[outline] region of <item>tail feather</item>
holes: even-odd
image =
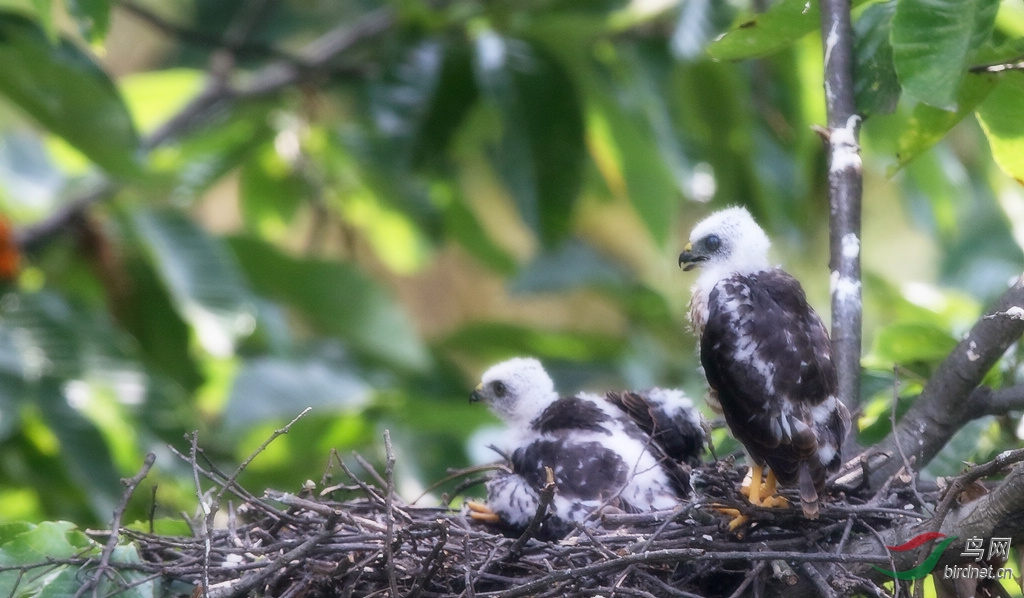
[[[819,499],[813,476],[810,469],[810,464],[805,461],[800,464],[798,488],[804,515],[810,519],[817,519],[819,512]]]

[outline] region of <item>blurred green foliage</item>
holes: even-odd
[[[380,431],[390,427],[398,451],[400,488],[410,495],[481,452],[474,431],[493,418],[465,399],[485,365],[525,353],[542,358],[563,390],[678,385],[700,398],[704,390],[685,316],[691,277],[676,270],[676,255],[694,221],[726,204],[748,204],[776,240],[778,257],[805,282],[813,303],[827,316],[827,209],[824,153],[810,126],[825,122],[817,3],[780,0],[759,15],[743,3],[542,0],[514,2],[311,2],[300,0],[1,1],[0,6],[0,206],[22,232],[97,188],[100,202],[57,234],[32,242],[19,272],[0,292],[0,520],[71,519],[83,525],[106,522],[126,476],[155,450],[158,515],[171,516],[195,503],[189,470],[166,449],[196,429],[207,456],[228,471],[307,405],[314,410],[251,465],[241,480],[250,487],[292,489],[325,473],[330,448],[380,461]],[[866,359],[861,442],[886,435],[895,392],[900,413],[987,301],[1022,269],[1024,109],[1021,72],[970,74],[968,68],[1021,55],[1021,9],[1010,1],[892,0],[860,3],[856,10],[858,102],[864,114]],[[391,11],[389,25],[277,93],[217,104],[198,122],[152,144],[153,135],[209,86],[249,82],[274,60],[299,60],[305,44],[344,23],[358,29],[371,10]],[[988,418],[951,445],[932,469],[939,474],[1016,442],[1011,418]],[[992,384],[1015,383],[1018,357],[1013,353],[989,376]],[[126,520],[145,518],[148,498],[135,500]],[[921,38],[942,43],[923,53]],[[28,541],[42,527],[17,531]]]

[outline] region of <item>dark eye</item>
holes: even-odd
[[[499,381],[492,382],[492,390],[494,394],[497,398],[502,398],[506,395],[507,391],[507,387],[503,382]]]
[[[706,249],[710,252],[714,252],[718,250],[721,246],[721,239],[716,235],[709,235],[705,240],[705,245]]]

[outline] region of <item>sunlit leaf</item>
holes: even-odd
[[[418,370],[427,367],[429,358],[407,315],[381,287],[350,264],[317,260],[307,260],[290,257],[269,245],[248,237],[235,237],[231,244],[242,268],[255,289],[261,294],[282,303],[296,311],[320,333],[335,336],[347,342],[353,351],[388,362],[400,368]]]
[[[203,347],[212,354],[222,356],[231,353],[238,338],[249,335],[254,327],[254,308],[249,290],[231,255],[221,243],[179,211],[171,209],[138,210],[134,217],[134,223],[138,230],[139,240],[147,249],[182,318],[189,322]]]
[[[93,61],[64,38],[53,44],[39,26],[22,16],[0,10],[0,92],[23,109],[45,127],[65,140],[101,167],[117,176],[129,176],[140,172],[137,160],[138,138],[124,103],[110,79]]]
[[[268,238],[280,240],[289,234],[295,215],[304,201],[312,195],[309,183],[284,160],[274,148],[272,144],[266,144],[250,156],[243,166],[241,172],[239,196],[243,219],[248,227]]]
[[[900,365],[922,362],[936,364],[945,358],[958,342],[949,332],[935,326],[921,323],[896,323],[883,328],[876,333],[873,350],[874,355],[883,360]]]
[[[806,0],[781,0],[772,5],[766,12],[741,21],[727,33],[709,46],[708,51],[715,58],[721,60],[735,60],[767,56],[787,47],[797,40],[821,27],[819,3]],[[852,5],[857,6],[866,0],[853,0]]]
[[[895,68],[906,94],[921,102],[948,111],[959,111],[958,94],[968,58],[990,35],[999,4],[999,0],[899,0],[892,21],[892,43]]]
[[[949,130],[974,110],[983,101],[996,85],[996,80],[990,75],[968,75],[964,80],[957,95],[955,111],[947,111],[921,103],[914,107],[913,114],[906,128],[899,137],[897,158],[901,166],[913,159],[919,154],[928,149],[943,138]]]
[[[133,73],[119,78],[117,82],[137,129],[142,132],[149,133],[168,120],[201,90],[206,75],[203,71],[183,68]]]
[[[488,99],[498,106],[502,120],[502,135],[492,157],[504,181],[511,191],[524,220],[548,245],[565,237],[569,230],[573,208],[582,183],[584,148],[582,112],[573,83],[563,68],[548,55],[526,41],[504,37],[492,31],[485,31],[477,37],[475,68],[479,86]]]
[[[893,112],[898,104],[901,88],[894,66],[892,45],[890,39],[891,20],[896,8],[896,0],[890,0],[886,2],[869,6],[863,13],[854,25],[855,39],[854,51],[855,59],[855,84],[856,102],[859,112],[865,115],[875,113],[887,114]]]
[[[994,159],[1004,171],[1024,185],[1024,78],[1018,73],[1007,73],[978,108],[978,116],[990,144]]]

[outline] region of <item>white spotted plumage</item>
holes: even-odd
[[[825,475],[839,466],[841,444],[850,424],[847,410],[836,397],[836,376],[826,329],[807,302],[799,283],[781,270],[768,266],[769,239],[744,208],[731,208],[717,212],[695,226],[679,262],[688,270],[698,266],[703,270],[694,285],[690,307],[691,324],[699,337],[701,362],[711,388],[711,405],[725,414],[727,425],[757,464],[767,464],[783,484],[799,484],[805,513],[816,517],[818,494],[823,488]]]
[[[493,366],[485,374],[473,397],[488,404],[509,426],[505,449],[509,452],[512,472],[498,474],[487,483],[488,505],[509,527],[522,527],[532,519],[536,511],[545,467],[552,468],[557,489],[549,511],[548,536],[556,536],[567,531],[573,523],[584,523],[600,506],[609,505],[631,511],[665,510],[677,506],[680,496],[680,483],[671,475],[683,466],[666,462],[651,440],[627,414],[603,397],[585,392],[559,399],[551,379],[536,359],[517,358]],[[666,402],[687,400],[679,391],[663,391],[657,397]]]

